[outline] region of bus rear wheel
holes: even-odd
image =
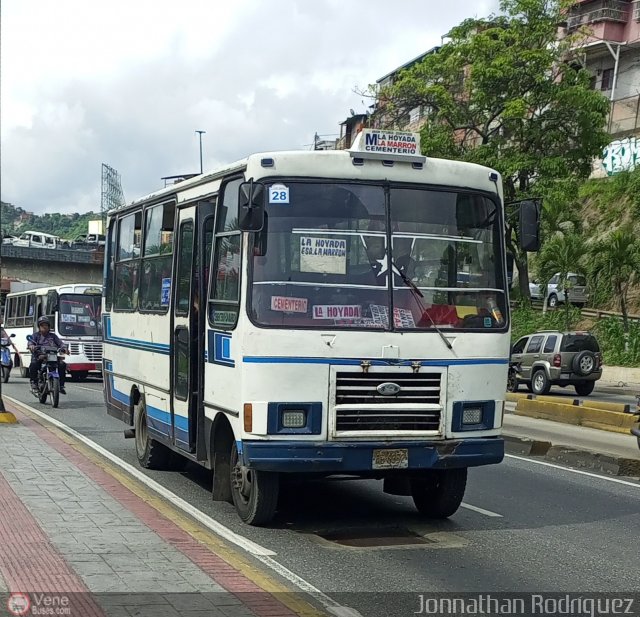
[[[453,515],[458,509],[463,499],[466,487],[467,477],[467,468],[454,468],[456,469],[432,470],[411,480],[411,491],[414,503],[419,512],[428,518],[443,519]]]
[[[171,468],[173,460],[173,454],[171,450],[162,444],[149,437],[148,430],[146,409],[143,396],[134,409],[135,439],[136,454],[139,463],[143,468],[159,470],[163,470]]]
[[[80,382],[86,380],[88,376],[88,371],[71,371],[70,373],[70,377],[72,381],[76,381]]]
[[[255,526],[265,525],[273,519],[277,507],[279,491],[279,477],[277,473],[252,470],[242,464],[239,457],[236,442],[233,441],[231,450],[230,471],[231,494],[237,513],[245,523]]]

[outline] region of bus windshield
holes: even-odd
[[[286,199],[268,203],[264,230],[256,236],[250,282],[249,313],[255,323],[262,326],[412,330],[443,328],[486,330],[506,327],[506,302],[499,211],[496,202],[484,195],[465,191],[355,184],[292,182],[269,187],[268,195],[286,195]]]
[[[101,296],[97,295],[73,294],[61,294],[59,300],[59,312],[58,319],[59,333],[62,337],[67,336],[91,336],[93,337],[101,335]]]

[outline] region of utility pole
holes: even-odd
[[[202,147],[202,134],[206,133],[206,131],[198,130],[194,131],[199,134],[199,142],[200,162],[200,174],[204,173],[203,172],[203,168]]]

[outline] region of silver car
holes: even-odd
[[[568,289],[569,302],[577,306],[585,306],[589,300],[589,295],[586,278],[582,275],[575,273],[567,273],[567,285],[560,284],[560,273],[556,273],[549,281],[547,285],[547,303],[550,308],[554,308],[559,304],[566,302],[566,289]],[[536,282],[529,283],[530,295],[532,299],[543,300],[543,285]]]
[[[515,391],[521,383],[536,394],[547,394],[553,384],[563,387],[573,386],[579,396],[587,396],[592,393],[596,381],[602,377],[602,355],[596,338],[590,332],[580,332],[540,331],[521,338],[512,347],[510,369],[509,389]]]

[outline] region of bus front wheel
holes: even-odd
[[[428,518],[443,519],[453,515],[458,509],[464,496],[467,478],[467,467],[441,470],[432,470],[419,477],[411,479],[411,491],[414,503],[419,512]]]
[[[232,442],[230,468],[231,493],[234,504],[239,516],[245,523],[255,526],[265,525],[271,521],[276,511],[279,492],[279,477],[277,473],[252,470],[243,465],[239,457],[236,442]]]

